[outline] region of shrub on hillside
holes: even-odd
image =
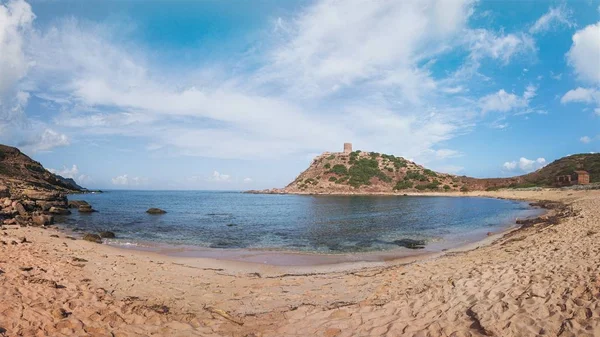
[[[399,190],[408,189],[413,187],[413,183],[409,181],[408,181],[400,180],[402,181],[398,181],[394,187],[394,190]]]
[[[348,174],[348,170],[345,165],[339,164],[335,164],[328,172],[328,173],[332,173],[340,175],[346,175]]]

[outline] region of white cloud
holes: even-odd
[[[570,49],[566,55],[569,63],[574,69],[580,80],[591,83],[600,84],[600,22],[596,23],[597,24],[590,25],[581,30],[577,31],[572,37],[573,43]]]
[[[374,1],[352,0],[343,1],[323,0],[309,7],[300,15],[288,21],[286,35],[281,37],[285,41],[271,52],[273,65],[265,69],[261,76],[268,81],[287,81],[293,94],[322,96],[353,85],[359,81],[366,81],[371,84],[392,85],[400,89],[408,99],[418,99],[420,89],[432,88],[432,82],[426,71],[414,66],[419,60],[446,48],[458,35],[465,26],[471,11],[472,1]]]
[[[231,182],[231,176],[227,174],[222,174],[215,170],[212,174],[208,179],[209,181],[216,182]]]
[[[562,73],[555,74],[554,72],[550,71],[550,77],[556,80],[561,80],[562,77]]]
[[[50,129],[46,129],[40,134],[36,134],[27,139],[20,142],[17,146],[23,147],[25,151],[30,151],[34,152],[47,151],[57,147],[66,146],[70,144],[69,138],[64,134],[62,134]]]
[[[442,143],[473,128],[477,104],[461,96],[469,91],[467,83],[440,78],[431,73],[435,59],[456,48],[468,47],[475,62],[488,57],[506,64],[517,56],[535,51],[535,43],[529,35],[522,33],[507,34],[467,28],[467,21],[473,10],[473,1],[402,1],[322,0],[306,6],[297,16],[276,20],[276,37],[270,37],[258,56],[263,65],[241,58],[239,69],[229,72],[230,65],[203,63],[202,68],[166,69],[151,61],[153,54],[142,47],[127,45],[127,33],[105,26],[74,20],[56,20],[49,29],[28,34],[24,50],[33,62],[27,75],[31,95],[59,106],[61,113],[52,120],[63,132],[83,138],[89,134],[118,135],[143,139],[150,151],[218,158],[251,158],[312,153],[338,148],[341,143],[349,140],[369,149],[406,156],[418,160],[448,158],[454,149],[434,150]],[[498,102],[487,101],[486,109],[503,109],[504,99],[515,109],[527,105],[536,88],[518,96],[504,92]],[[113,178],[113,182],[131,184],[135,179],[126,175]]]
[[[22,0],[12,0],[5,3],[0,1],[0,118],[0,124],[6,124],[24,119],[23,110],[28,101],[29,95],[21,90],[19,86],[20,81],[24,78],[30,65],[23,51],[23,35],[30,30],[34,15],[29,4]]]
[[[452,158],[461,156],[461,153],[458,151],[450,149],[438,149],[440,150],[435,150],[435,155],[437,159],[441,159]]]
[[[89,183],[93,181],[88,175],[83,174],[79,171],[78,166],[74,164],[70,169],[65,166],[61,169],[57,169],[49,168],[48,171],[55,174],[59,175],[65,178],[70,178],[75,180],[79,184],[84,184]]]
[[[542,33],[552,30],[559,26],[563,25],[569,27],[574,27],[575,25],[572,21],[571,16],[572,12],[563,6],[561,7],[552,7],[531,26],[529,32],[533,34]]]
[[[243,181],[245,183],[249,183],[253,182],[253,179],[248,177],[246,178],[244,178]]]
[[[112,178],[112,184],[114,185],[127,186],[137,186],[144,185],[148,183],[148,178],[140,177],[134,176],[136,177],[131,177],[127,174],[126,174]]]
[[[495,93],[482,97],[479,101],[479,105],[483,113],[494,111],[506,112],[514,110],[518,108],[527,108],[530,100],[535,97],[537,88],[529,84],[521,97],[512,93],[508,93],[503,89],[502,89]]]
[[[577,102],[590,103],[595,103],[600,104],[600,91],[596,89],[579,87],[569,91],[561,98],[561,103]]]
[[[532,37],[524,33],[512,34],[498,34],[488,30],[482,29],[469,31],[466,38],[471,52],[471,58],[476,61],[484,57],[501,60],[505,65],[514,57],[518,55],[531,53],[536,51],[535,42]]]
[[[593,140],[588,136],[584,136],[580,138],[580,141],[585,144],[587,144],[591,142]]]
[[[503,164],[503,168],[508,171],[512,171],[518,168],[522,171],[528,173],[540,169],[546,165],[546,160],[543,158],[537,158],[536,160],[532,160],[522,157],[517,161],[506,162]]]
[[[561,103],[566,104],[566,103],[577,102],[595,105],[594,112],[596,115],[600,116],[600,90],[592,88],[587,88],[579,87],[569,91],[561,98]]]
[[[57,22],[50,30],[35,33],[30,43],[30,55],[35,61],[35,72],[30,72],[30,80],[36,83],[36,96],[59,105],[63,111],[53,122],[70,133],[116,135],[146,139],[155,148],[169,149],[171,153],[219,158],[253,158],[315,152],[337,148],[341,142],[348,140],[382,151],[399,154],[395,144],[402,143],[402,155],[418,157],[439,143],[466,131],[472,124],[471,108],[463,101],[452,102],[444,97],[469,91],[460,84],[445,86],[446,90],[436,91],[438,85],[423,62],[460,43],[471,8],[471,1],[430,1],[425,5],[414,2],[361,2],[362,8],[355,7],[357,0],[345,2],[322,0],[290,19],[279,22],[281,35],[264,54],[269,61],[263,66],[234,77],[218,70],[221,65],[210,65],[173,75],[148,62],[142,49],[112,42],[120,32],[113,32],[105,27],[70,20]]]

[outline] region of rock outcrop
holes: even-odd
[[[48,226],[54,223],[54,216],[66,215],[71,213],[68,209],[69,205],[66,194],[71,193],[81,192],[81,188],[66,184],[55,175],[43,168],[42,165],[22,153],[16,148],[0,145],[0,220],[2,224],[8,225],[31,226]]]
[[[373,152],[353,151],[355,152],[324,153],[316,157],[307,169],[297,176],[295,180],[282,189],[252,190],[245,193],[276,194],[385,194],[413,192],[463,192],[481,190],[492,190],[504,188],[553,187],[557,175],[571,175],[577,170],[589,171],[591,183],[600,182],[600,154],[584,154],[574,155],[562,158],[534,172],[525,175],[507,178],[474,178],[443,173],[433,171],[404,158]]]

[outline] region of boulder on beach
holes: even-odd
[[[102,243],[102,239],[99,235],[95,234],[88,233],[83,236],[83,240],[84,240],[96,243]]]
[[[147,210],[146,213],[151,214],[163,214],[167,213],[167,212],[161,209],[157,208],[151,208]]]
[[[22,204],[17,202],[14,207],[21,216],[26,216],[28,213]]]
[[[115,238],[116,236],[114,232],[108,231],[102,231],[98,233],[101,238]]]
[[[41,226],[45,226],[49,225],[53,223],[53,217],[50,215],[36,215],[32,216],[32,221],[34,225]]]

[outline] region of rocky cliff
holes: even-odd
[[[77,192],[81,190],[79,186],[71,184],[64,178],[58,176],[46,170],[40,163],[33,160],[18,149],[10,146],[0,145],[0,183],[8,187],[13,187],[18,188],[18,186],[37,188],[54,191],[71,192]]]
[[[562,158],[537,171],[524,175],[506,178],[473,178],[465,176],[459,176],[433,171],[401,157],[373,152],[354,151],[349,153],[325,153],[315,158],[309,167],[292,182],[283,189],[274,189],[262,191],[249,191],[256,193],[328,194],[364,194],[438,191],[439,192],[483,190],[490,190],[503,188],[548,187],[553,186],[556,175],[571,175],[577,170],[584,170],[590,172],[591,182],[600,182],[600,154],[580,154]]]
[[[20,152],[17,148],[0,145],[0,225],[17,224],[23,226],[31,225],[38,226],[45,226],[53,223],[53,216],[69,214],[66,193],[81,192],[81,188],[49,172],[39,163]]]

